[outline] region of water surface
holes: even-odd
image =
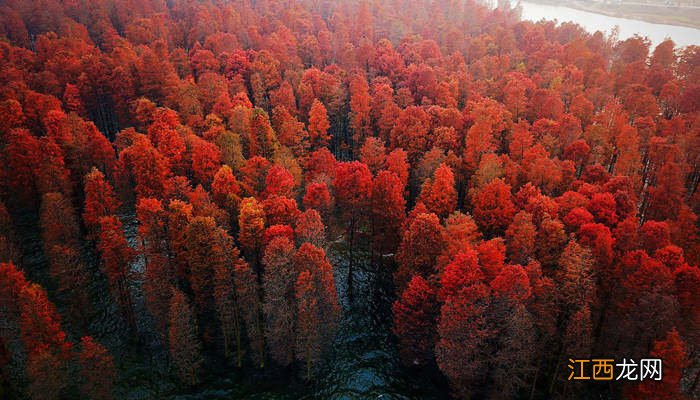
[[[522,1],[522,19],[536,21],[543,19],[577,23],[590,32],[600,31],[610,34],[615,26],[619,27],[618,35],[620,40],[624,40],[636,34],[648,37],[654,46],[670,37],[675,43],[678,48],[690,45],[700,45],[700,30],[688,27],[662,24],[656,24],[643,21],[608,16],[562,6],[538,4]]]

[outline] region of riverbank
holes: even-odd
[[[620,18],[639,20],[657,24],[663,24],[688,27],[700,29],[700,7],[684,6],[669,6],[661,4],[628,3],[620,4],[614,4],[575,0],[528,0],[529,2],[548,5],[569,7],[574,9]]]

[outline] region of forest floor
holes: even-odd
[[[290,375],[289,371],[279,369],[239,371],[227,364],[211,365],[211,369],[220,373],[210,373],[198,388],[188,389],[178,388],[177,382],[173,381],[165,359],[143,359],[137,355],[121,357],[123,375],[120,381],[120,392],[124,399],[137,400],[159,398],[178,400],[301,400],[351,400],[355,399],[388,400],[449,400],[447,383],[435,368],[427,368],[414,377],[415,371],[411,371],[401,364],[395,339],[391,331],[391,305],[394,300],[391,262],[369,252],[367,242],[357,243],[353,255],[353,289],[349,291],[348,282],[350,255],[342,232],[333,232],[326,250],[333,269],[339,299],[343,312],[332,348],[317,368],[313,382],[306,384],[300,376]],[[141,324],[144,346],[151,348],[147,353],[164,354],[154,332],[148,332],[147,324]],[[124,215],[126,236],[133,247],[138,239],[134,214]],[[138,283],[133,289],[140,315],[147,315]],[[144,269],[142,260],[136,259],[131,268],[137,274]]]
[[[144,302],[141,277],[144,269],[144,261],[140,256],[134,259],[131,266],[133,280],[132,293],[138,318],[138,344],[134,342],[110,297],[98,267],[98,258],[89,244],[85,242],[84,257],[92,277],[89,290],[95,303],[89,327],[78,328],[68,317],[63,322],[70,339],[74,341],[83,335],[90,334],[109,347],[115,355],[115,362],[120,372],[116,390],[120,399],[129,400],[169,399],[174,400],[351,400],[355,399],[386,400],[449,400],[448,384],[434,366],[416,370],[404,367],[399,357],[396,340],[391,332],[392,315],[391,306],[395,298],[392,280],[393,265],[389,258],[368,252],[369,241],[359,239],[353,252],[353,285],[349,290],[350,253],[342,232],[334,232],[326,250],[333,267],[338,296],[343,312],[332,348],[317,368],[313,382],[307,384],[301,377],[280,368],[238,370],[224,360],[208,360],[208,373],[201,384],[194,388],[181,388],[170,369],[164,345],[152,327]],[[17,221],[28,277],[53,289],[40,239],[39,217],[33,213],[23,213]],[[121,215],[127,240],[132,247],[138,247],[138,226],[134,212]],[[53,291],[52,297],[62,314],[68,315],[67,300]]]
[[[689,27],[693,28],[700,29],[700,7],[696,6],[684,6],[657,4],[635,3],[626,2],[621,4],[617,3],[605,3],[575,0],[526,0],[533,3],[561,6],[569,7],[583,11],[621,18],[639,20],[657,24],[664,24]]]

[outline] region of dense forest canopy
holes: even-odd
[[[339,329],[370,275],[375,289],[389,287],[387,333],[408,377],[431,377],[434,393],[449,391],[452,398],[580,398],[681,399],[697,396],[700,383],[700,240],[697,215],[700,211],[700,47],[675,48],[669,39],[652,48],[648,40],[637,36],[622,40],[566,23],[520,21],[518,9],[502,4],[491,11],[471,0],[301,1],[237,0],[1,0],[0,15],[0,398],[45,400],[64,399],[168,398],[194,392],[225,374],[254,385],[271,377],[310,391],[322,377]],[[664,380],[604,384],[568,381],[568,358],[664,359]],[[167,385],[144,396],[132,393],[135,371],[159,370]]]

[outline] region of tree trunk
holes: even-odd
[[[259,347],[259,367],[260,369],[264,368],[265,364],[264,359],[264,339],[262,338],[263,334],[261,328],[259,318],[258,321],[258,331],[260,332],[261,338],[261,342],[262,342]]]
[[[224,328],[223,330],[224,348],[224,354],[226,359],[228,359],[230,354],[229,351],[229,336],[228,329]]]
[[[551,396],[554,390],[554,386],[557,380],[561,361],[561,354],[558,358],[557,356],[557,362],[555,368],[549,387],[548,392]]]
[[[541,367],[538,367],[535,372],[531,388],[530,397],[529,395],[529,400],[532,400],[534,397],[536,386],[537,381],[540,368]]]
[[[235,311],[235,333],[236,337],[237,359],[237,367],[240,368],[242,367],[242,358],[241,337],[241,333],[239,317],[238,313],[238,309],[236,306]]]
[[[311,379],[311,366],[310,349],[310,345],[307,345],[306,354],[306,379],[308,383]]]
[[[353,215],[350,222],[349,236],[348,247],[348,255],[349,261],[347,281],[347,289],[348,299],[352,304],[353,298],[353,281],[354,257],[353,253],[354,247],[355,225],[355,216]]]

